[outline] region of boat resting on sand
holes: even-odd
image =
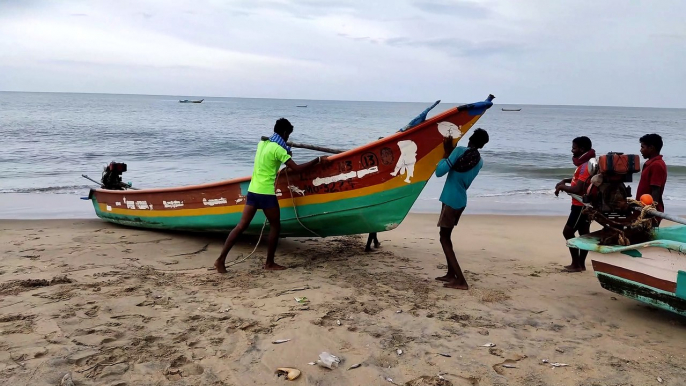
[[[492,105],[493,95],[486,100],[453,108],[412,127],[354,149],[330,156],[328,163],[314,166],[304,172],[296,173],[282,169],[276,179],[276,192],[281,210],[281,235],[285,237],[350,235],[392,230],[402,222],[435,170],[444,153],[443,139],[451,135],[456,143]],[[132,227],[207,232],[228,232],[237,225],[244,209],[250,177],[198,185],[169,188],[134,190],[115,190],[91,189],[88,197],[92,202],[97,216],[106,221]],[[259,210],[245,233],[260,234],[266,219]]]
[[[204,99],[196,100],[190,100],[187,99],[183,100],[179,100],[179,103],[201,103],[205,100]]]
[[[653,230],[651,241],[626,246],[616,245],[599,245],[603,230],[569,240],[567,246],[592,252],[592,266],[602,287],[618,294],[679,314],[686,316],[686,226],[677,225],[666,227],[660,227]]]

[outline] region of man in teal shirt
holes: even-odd
[[[442,208],[438,223],[440,230],[440,241],[447,261],[448,271],[445,276],[437,277],[436,280],[447,282],[443,286],[450,288],[466,290],[469,288],[455,255],[451,239],[452,231],[457,224],[467,204],[467,190],[478,174],[483,165],[483,161],[478,150],[482,148],[489,140],[488,134],[485,130],[477,128],[469,139],[467,148],[460,146],[453,149],[453,137],[447,137],[444,142],[445,155],[438,165],[436,171],[437,178],[448,174],[440,199]]]
[[[287,119],[283,118],[276,121],[273,135],[267,140],[261,141],[258,145],[254,161],[254,168],[241,220],[228,236],[219,257],[215,262],[215,267],[219,273],[226,273],[225,261],[228,254],[240,235],[246,230],[258,210],[262,210],[270,225],[267,255],[264,270],[281,270],[286,268],[274,262],[275,251],[277,246],[280,233],[280,208],[276,194],[275,183],[280,166],[284,164],[292,171],[298,173],[307,168],[322,162],[326,162],[327,157],[319,157],[307,163],[299,165],[294,162],[291,157],[291,150],[287,143],[289,137],[294,128]]]

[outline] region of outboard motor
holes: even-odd
[[[127,171],[127,165],[124,163],[111,162],[110,164],[106,166],[103,172],[101,181],[102,185],[102,189],[113,190],[125,190],[131,187],[129,185],[122,182],[122,173]]]
[[[608,218],[625,219],[631,216],[633,212],[629,206],[628,199],[632,197],[631,187],[625,184],[633,181],[633,174],[640,172],[640,157],[636,155],[626,155],[622,153],[611,152],[606,155],[601,155],[597,160],[593,159],[589,162],[589,171],[592,176],[587,192],[584,196],[584,202],[589,204]]]

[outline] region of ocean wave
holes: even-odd
[[[83,190],[90,189],[94,186],[88,185],[70,185],[68,186],[59,186],[37,187],[24,188],[4,189],[0,189],[0,193],[40,193],[63,194],[68,194],[83,193]]]
[[[550,196],[554,195],[554,189],[542,189],[538,190],[519,190],[509,191],[494,193],[489,193],[476,195],[475,197],[499,197],[514,196],[539,195],[543,195]]]

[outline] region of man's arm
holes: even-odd
[[[654,202],[659,203],[663,203],[662,192],[662,188],[661,186],[651,185],[650,187],[651,191],[651,195],[653,199]]]
[[[294,172],[298,173],[307,169],[317,164],[327,161],[329,159],[325,156],[321,157],[318,157],[306,163],[302,164],[297,164],[291,159],[293,158],[288,159],[285,163],[288,168]]]
[[[437,177],[441,177],[447,174],[451,170],[452,166],[457,158],[457,156],[452,156],[456,148],[452,144],[452,137],[445,138],[443,143],[444,147],[444,159],[440,160],[437,166],[435,173]]]
[[[651,167],[651,172],[649,178],[649,183],[650,187],[651,195],[654,201],[659,203],[663,203],[663,199],[661,191],[665,185],[667,178],[667,173],[666,168],[656,167]]]
[[[558,190],[568,193],[573,194],[581,195],[585,192],[586,182],[587,181],[578,181],[580,182],[573,186],[569,185],[565,185],[559,186]]]

